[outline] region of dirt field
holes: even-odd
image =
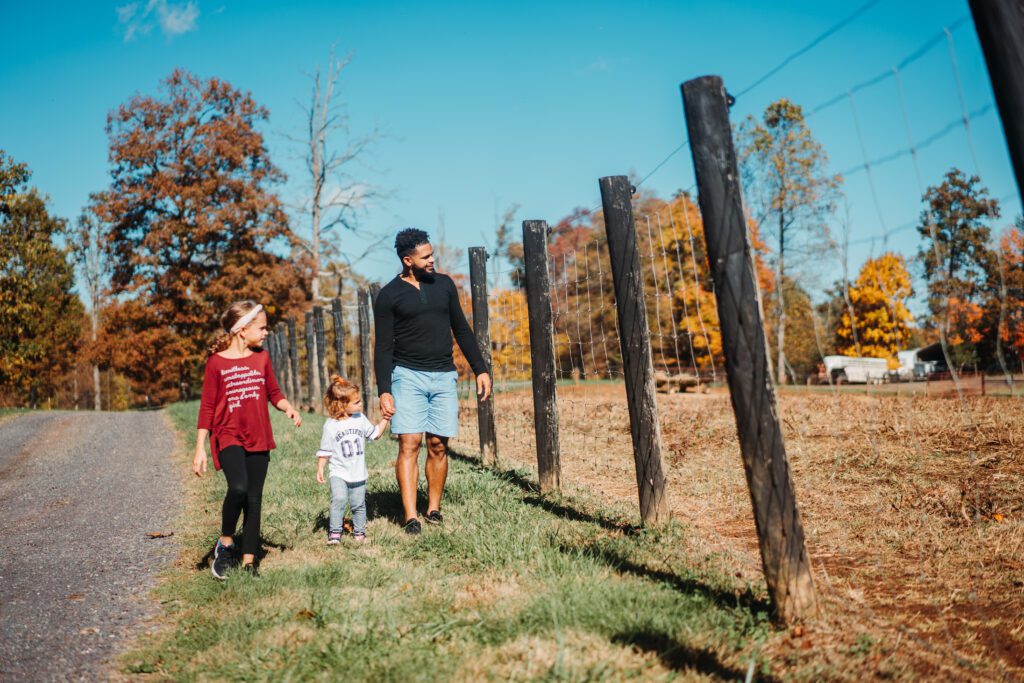
[[[1024,406],[1019,399],[973,396],[962,400],[922,396],[786,392],[779,397],[787,447],[824,616],[803,629],[780,633],[763,648],[785,672],[829,671],[853,679],[869,675],[939,676],[971,680],[1024,680]],[[728,393],[719,389],[709,394],[658,395],[673,517],[692,529],[687,555],[713,562],[763,594],[759,552]],[[619,384],[560,386],[562,485],[584,488],[606,499],[635,506],[637,498],[624,388]],[[499,394],[496,400],[500,460],[535,467],[531,394],[527,389]],[[477,449],[475,411],[465,403],[460,449],[471,454]]]

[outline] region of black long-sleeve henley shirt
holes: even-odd
[[[378,394],[391,393],[392,370],[396,365],[415,370],[434,371],[454,371],[452,334],[476,375],[488,371],[474,335],[461,308],[457,289],[452,279],[447,275],[435,273],[432,278],[419,281],[419,289],[397,276],[379,291],[374,307],[375,327],[375,354],[374,363]]]

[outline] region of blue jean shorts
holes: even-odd
[[[391,433],[398,434],[431,433],[438,436],[455,437],[458,432],[458,400],[457,389],[458,373],[454,371],[422,371],[396,366],[392,374],[392,394],[394,398],[396,411],[391,421]]]

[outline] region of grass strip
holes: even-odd
[[[675,554],[688,530],[675,522],[657,529],[636,528],[625,508],[611,511],[583,493],[554,497],[540,496],[530,471],[484,469],[472,459],[453,454],[444,502],[445,524],[411,538],[400,531],[401,506],[392,468],[397,446],[387,438],[368,445],[368,544],[325,545],[329,491],[315,482],[315,459],[322,418],[310,414],[297,430],[276,413],[272,414],[277,441],[264,496],[262,581],[236,575],[217,583],[208,572],[209,551],[215,540],[225,483],[220,473],[194,480],[180,524],[181,559],[165,576],[154,594],[164,607],[164,627],[140,640],[120,661],[123,672],[181,680],[334,680],[338,678],[383,681],[454,680],[546,680],[742,678],[752,658],[762,676],[771,674],[756,652],[771,631],[764,599],[718,571],[713,556],[695,560]],[[170,406],[169,417],[186,438],[180,466],[188,467],[198,406],[195,402]]]

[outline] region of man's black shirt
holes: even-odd
[[[450,276],[436,273],[429,278],[419,281],[419,289],[397,276],[379,291],[374,307],[375,327],[375,355],[374,362],[378,394],[390,393],[392,370],[396,365],[415,370],[434,371],[454,371],[452,334],[476,375],[487,372],[478,344],[461,308],[456,287]]]

